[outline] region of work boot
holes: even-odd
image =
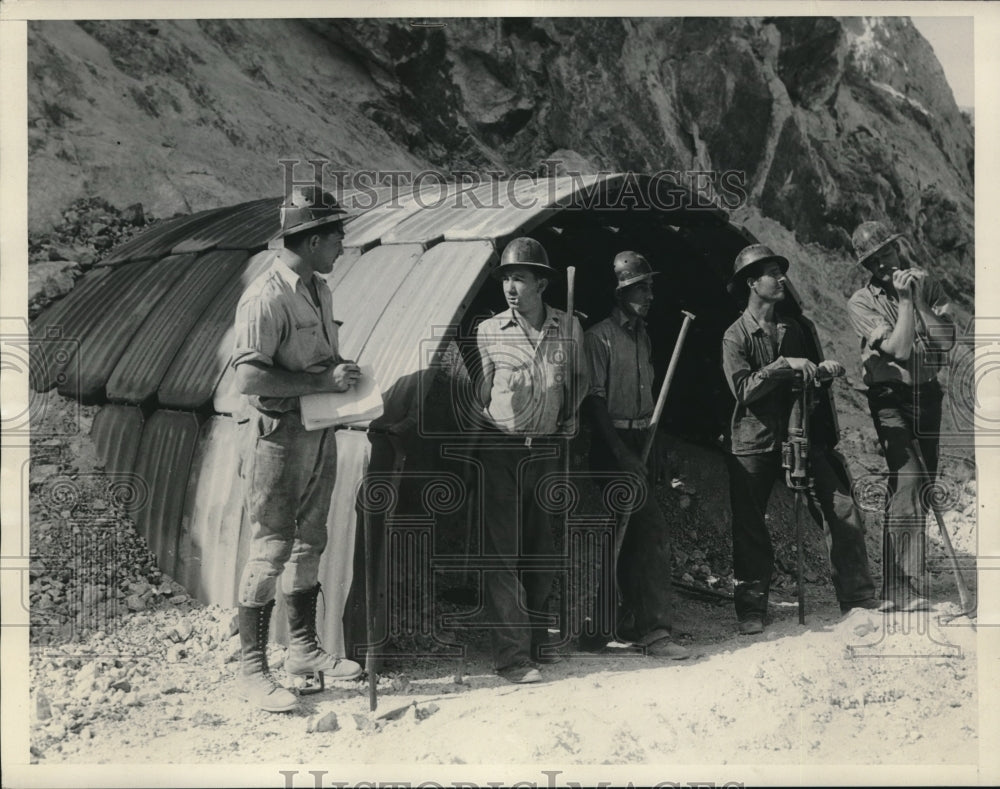
[[[683,646],[665,637],[655,641],[645,647],[645,653],[647,656],[668,658],[674,660],[680,660],[687,659],[691,654],[690,650]]]
[[[262,607],[239,606],[239,629],[241,645],[240,675],[237,685],[242,696],[256,705],[261,709],[270,712],[282,712],[294,710],[298,704],[297,697],[275,680],[270,672],[267,660],[268,633],[270,616],[275,603],[273,599]]]
[[[754,635],[764,632],[764,626],[763,617],[751,615],[746,618],[739,621],[738,628],[739,635]]]
[[[862,609],[878,611],[878,612],[887,613],[895,608],[895,604],[889,600],[883,600],[873,597],[861,601],[849,603],[841,602],[840,609],[842,614],[846,614],[855,609]]]
[[[316,626],[317,604],[321,586],[317,583],[312,589],[294,592],[286,597],[289,627],[289,644],[284,666],[288,674],[295,676],[308,676],[318,681],[318,687],[310,686],[302,692],[313,693],[324,689],[324,674],[335,680],[351,680],[361,675],[362,667],[353,661],[332,656],[321,648],[317,636]]]
[[[541,673],[531,662],[526,661],[502,668],[497,670],[497,674],[508,681],[517,684],[528,684],[540,682],[544,679]]]

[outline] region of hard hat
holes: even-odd
[[[550,276],[558,273],[549,263],[547,254],[541,243],[531,237],[519,237],[514,239],[507,245],[502,254],[500,264],[494,271],[494,276],[499,276],[503,269],[517,266],[534,268],[539,276]]]
[[[783,275],[788,271],[789,263],[786,258],[775,253],[767,246],[763,244],[755,244],[743,248],[737,256],[734,262],[732,275],[727,285],[727,290],[731,293],[749,275],[753,273],[749,268],[768,261],[776,261],[779,265]]]
[[[322,190],[317,186],[295,187],[280,208],[280,225],[279,238],[327,224],[344,221],[347,212],[339,205],[333,195]]]
[[[892,233],[884,223],[876,221],[869,221],[861,224],[856,228],[852,236],[852,243],[858,264],[863,264],[870,257],[889,244],[902,237],[902,233]]]
[[[651,281],[652,277],[659,273],[653,271],[651,266],[642,254],[632,251],[622,251],[615,256],[613,263],[614,272],[618,282],[616,290],[620,290],[638,282]]]

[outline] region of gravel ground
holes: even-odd
[[[389,659],[378,681],[379,705],[369,713],[366,682],[334,683],[322,694],[303,696],[299,711],[281,715],[259,712],[234,696],[238,643],[231,609],[202,605],[157,570],[154,559],[131,527],[128,495],[100,473],[86,432],[96,410],[72,407],[54,395],[42,412],[51,429],[61,419],[78,419],[85,429],[76,436],[45,439],[33,447],[31,485],[31,570],[30,727],[31,761],[39,765],[135,765],[137,779],[150,764],[363,764],[470,765],[485,763],[589,765],[717,764],[815,765],[861,764],[966,765],[979,761],[977,631],[958,613],[957,596],[948,572],[933,575],[935,607],[931,614],[887,617],[860,610],[841,617],[828,580],[807,584],[810,612],[805,627],[798,625],[792,587],[777,589],[772,602],[773,623],[761,637],[735,637],[731,605],[678,596],[676,630],[696,655],[683,663],[647,659],[615,646],[598,655],[573,655],[544,671],[547,682],[532,686],[510,686],[492,673],[485,639],[469,637],[463,674],[454,658]],[[90,566],[71,560],[97,530],[115,551],[89,551]],[[966,521],[967,501],[948,516],[961,527],[956,540],[976,532]],[[274,644],[270,661],[280,667],[284,649]],[[81,531],[80,522],[104,527]]]

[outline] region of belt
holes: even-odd
[[[538,435],[534,436],[512,433],[506,433],[502,431],[491,429],[485,429],[481,433],[483,441],[499,441],[517,446],[522,446],[530,448],[535,444],[544,441],[551,441],[553,437]]]
[[[632,419],[612,419],[612,423],[615,428],[624,429],[645,429],[649,427],[651,420],[648,418]]]

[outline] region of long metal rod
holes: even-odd
[[[570,356],[574,365],[580,358],[583,350],[574,347],[575,278],[576,274],[576,266],[568,266],[566,270],[567,284],[567,321],[570,344]],[[570,603],[569,574],[568,568],[566,573],[560,576],[560,620],[559,627],[561,639],[565,638],[569,632]],[[563,442],[563,461],[562,468],[565,481],[569,480],[570,468],[570,455],[572,436],[567,436]],[[570,513],[568,509],[564,516],[562,526],[562,542],[561,551],[563,555],[568,556],[569,546],[569,529]],[[575,365],[570,379],[571,385],[569,391],[571,395],[575,395],[576,370]],[[567,409],[565,412],[567,421],[573,419],[573,412]]]
[[[802,501],[804,492],[800,489],[795,489],[794,510],[797,558],[797,572],[798,578],[797,591],[798,621],[800,625],[805,625],[805,573]]]
[[[365,581],[366,649],[365,667],[368,677],[368,690],[370,711],[374,712],[377,707],[377,673],[375,665],[374,648],[374,625],[373,582],[371,518],[366,505],[362,509],[362,520],[364,531]]]
[[[946,550],[948,554],[958,589],[962,610],[960,615],[972,617],[976,614],[977,604],[973,599],[960,568],[957,556],[940,511],[932,496],[928,496],[928,502],[938,524]],[[924,477],[929,484],[932,480],[921,449],[918,440],[914,438],[911,443],[914,453]]]

